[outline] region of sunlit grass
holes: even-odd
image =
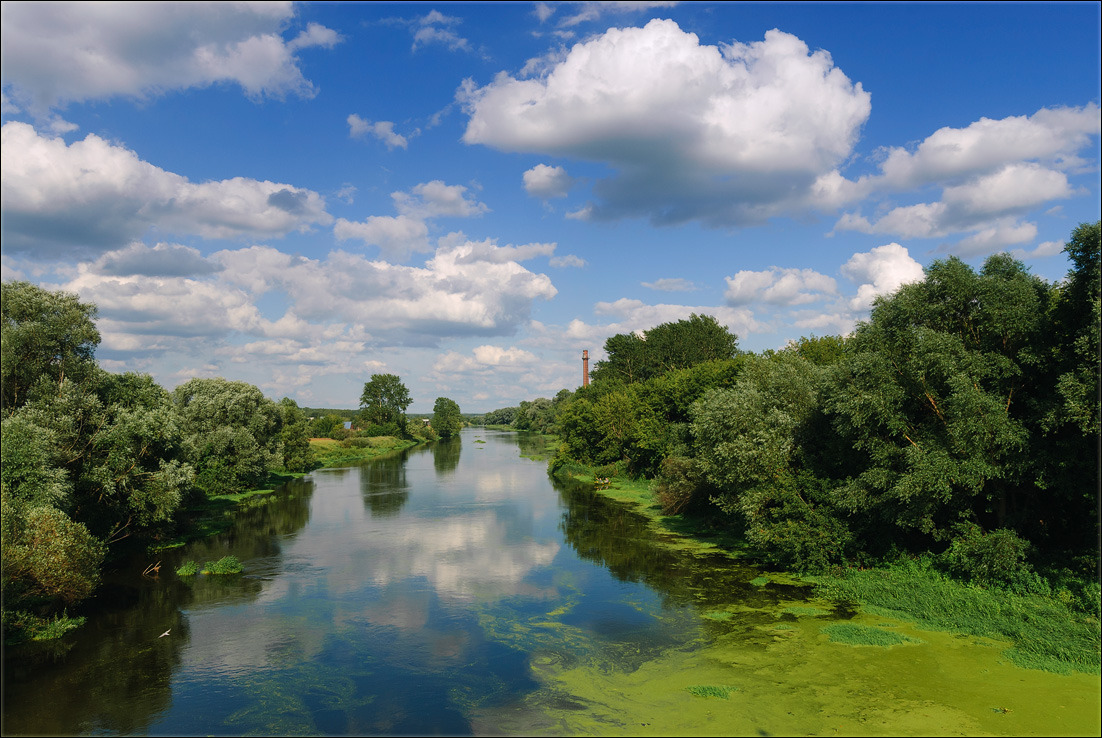
[[[932,570],[896,567],[887,569],[847,570],[836,575],[817,578],[821,595],[861,603],[866,612],[892,618],[909,620],[922,628],[974,635],[1014,643],[1003,654],[1018,666],[1058,673],[1080,672],[1099,674],[1102,639],[1098,619],[1072,610],[1056,598],[1037,595],[1021,595],[1000,589],[988,589],[951,580]]]

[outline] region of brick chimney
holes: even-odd
[[[582,359],[583,369],[582,386],[584,387],[589,385],[589,374],[588,365],[589,359],[588,354],[588,350],[583,350]]]

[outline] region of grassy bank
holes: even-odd
[[[381,436],[369,438],[353,438],[341,441],[324,438],[311,438],[310,445],[316,459],[315,468],[323,468],[371,459],[383,454],[408,448],[424,442],[418,439],[402,439],[392,436]]]
[[[1065,674],[1075,671],[1099,675],[1102,649],[1097,586],[1087,585],[1087,594],[1070,598],[1066,589],[1054,587],[1047,593],[1020,594],[996,587],[983,587],[954,580],[934,568],[932,556],[922,559],[905,559],[879,568],[861,569],[840,569],[820,576],[798,576],[804,581],[814,583],[820,596],[861,606],[865,612],[910,621],[921,628],[991,639],[1009,644],[1003,655],[1020,667]],[[595,470],[577,465],[564,465],[555,470],[556,476],[594,485],[595,491],[612,499],[629,504],[652,521],[658,529],[694,542],[684,548],[710,548],[738,558],[753,558],[753,552],[737,537],[704,519],[681,515],[665,516],[649,481],[597,476]]]

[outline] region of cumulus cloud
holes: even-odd
[[[763,324],[756,320],[750,310],[739,307],[705,306],[690,306],[671,304],[648,304],[636,299],[622,298],[611,302],[599,302],[595,304],[594,313],[600,316],[608,316],[617,319],[615,323],[598,329],[598,333],[603,330],[607,331],[601,341],[613,334],[647,330],[659,324],[686,319],[693,313],[711,315],[738,335],[743,336],[763,328]],[[585,324],[575,320],[568,330],[580,334],[585,330]]]
[[[1037,225],[1021,219],[1031,212],[1078,194],[1067,175],[1082,170],[1084,163],[1079,154],[1102,130],[1102,114],[1094,103],[1080,108],[1043,109],[1031,116],[1018,116],[995,120],[984,118],[964,128],[941,128],[913,149],[889,148],[880,166],[881,173],[841,186],[860,193],[904,191],[931,186],[941,187],[940,200],[893,207],[872,220],[858,213],[843,213],[833,231],[851,230],[909,238],[941,238],[961,234],[970,234],[946,248],[965,256],[979,255],[1034,239]]]
[[[837,287],[834,279],[810,269],[801,269],[772,267],[768,270],[762,271],[743,270],[726,279],[727,286],[726,297],[728,305],[744,305],[759,302],[791,306],[817,301],[836,293]]]
[[[171,90],[225,83],[237,84],[251,97],[295,95],[313,97],[316,88],[301,74],[296,53],[310,47],[331,47],[340,41],[339,34],[314,22],[289,42],[280,33],[296,14],[292,3],[159,3],[125,4],[75,2],[50,3],[3,3],[0,47],[5,91],[14,99],[40,116],[51,108],[71,102],[122,96],[144,98]]]
[[[8,122],[0,131],[4,154],[1,164],[0,204],[3,214],[2,232],[5,248],[55,258],[74,251],[99,252],[118,249],[156,228],[160,232],[216,238],[234,238],[244,236],[279,237],[293,231],[306,231],[316,224],[329,224],[332,220],[319,193],[289,185],[240,177],[198,184],[141,160],[136,153],[91,134],[69,146],[62,139],[42,136],[26,123]]]
[[[468,195],[468,188],[461,185],[446,185],[442,180],[435,180],[414,186],[410,192],[393,192],[391,196],[399,213],[409,216],[421,218],[456,217],[474,217],[488,212],[489,208],[483,203],[479,202]]]
[[[228,375],[243,377],[282,393],[315,385],[317,376],[346,375],[361,380],[366,367],[380,367],[386,352],[401,347],[403,357],[464,336],[493,338],[513,335],[528,322],[534,301],[552,299],[557,292],[549,279],[495,253],[493,243],[472,242],[457,236],[445,240],[423,267],[404,267],[337,250],[318,260],[290,255],[266,246],[226,249],[203,259],[193,249],[168,243],[150,247],[138,244],[77,265],[68,281],[50,287],[74,292],[99,306],[98,326],[103,336],[99,358],[119,369],[159,370],[160,382],[182,381],[190,376]],[[536,364],[525,350],[486,345],[475,350],[471,358],[481,366],[502,369]],[[521,254],[525,247],[501,247],[501,254]]]
[[[760,42],[707,46],[669,20],[652,20],[643,28],[610,29],[602,35],[575,45],[563,58],[552,57],[539,78],[515,78],[504,73],[482,88],[469,79],[457,94],[470,117],[462,140],[506,151],[532,152],[606,162],[618,173],[595,184],[598,200],[574,217],[605,218],[644,216],[659,224],[700,220],[712,226],[752,223],[812,202],[825,177],[850,155],[860,129],[870,113],[870,96],[835,67],[826,50],[811,52],[802,40],[775,29]]]
[[[857,311],[867,310],[871,305],[875,297],[892,293],[904,284],[922,280],[924,273],[922,266],[910,256],[906,248],[896,242],[874,248],[868,252],[855,253],[841,268],[843,275],[858,285],[857,293],[849,302],[850,309]]]
[[[881,166],[882,176],[886,183],[896,188],[906,188],[941,182],[950,179],[985,174],[1002,169],[1010,162],[1023,161],[1077,162],[1077,152],[1090,145],[1091,137],[1099,135],[1102,124],[1099,107],[1092,103],[1080,108],[1041,109],[1032,116],[1015,116],[997,120],[983,118],[964,128],[943,127],[924,140],[912,151],[897,147],[890,148]]]
[[[376,245],[387,258],[398,261],[407,259],[412,252],[426,252],[431,250],[428,235],[428,226],[423,219],[404,215],[394,216],[370,216],[363,222],[349,221],[343,218],[338,219],[334,226],[334,235],[339,241],[352,240],[360,240],[366,245]]]
[[[516,347],[504,348],[492,345],[482,345],[472,349],[471,356],[452,351],[440,355],[434,363],[432,371],[443,374],[461,373],[489,375],[499,370],[512,371],[524,371],[541,362],[539,358],[530,352]]]
[[[151,248],[140,242],[136,242],[123,249],[107,253],[98,259],[93,269],[104,275],[115,276],[180,277],[205,275],[220,271],[223,267],[204,258],[197,249],[177,244],[159,243]]]
[[[407,259],[412,252],[430,252],[428,221],[441,217],[474,217],[489,211],[488,207],[470,196],[466,187],[459,185],[448,185],[439,179],[413,187],[410,192],[398,191],[390,194],[399,216],[371,216],[361,223],[340,218],[334,225],[334,234],[338,240],[362,240],[364,244],[378,246],[386,257],[398,261]]]
[[[389,121],[377,121],[373,122],[362,118],[356,114],[350,114],[347,119],[351,138],[362,138],[369,134],[381,141],[390,149],[398,148],[407,149],[409,139],[393,131],[394,123]]]
[[[531,196],[544,199],[565,197],[573,186],[576,180],[567,174],[566,170],[560,166],[552,167],[541,163],[523,173],[523,182],[526,192]]]
[[[512,261],[520,262],[543,256],[552,256],[556,247],[556,243],[532,243],[519,246],[508,245],[503,247],[498,247],[493,239],[487,239],[479,242],[468,241],[469,253],[461,258],[462,263],[471,263],[480,261],[494,263],[502,263]],[[450,239],[441,239],[442,244],[457,238],[462,238],[462,234],[451,234]]]

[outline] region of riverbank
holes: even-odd
[[[151,548],[152,552],[183,546],[190,542],[215,535],[226,530],[232,525],[233,517],[238,509],[259,503],[257,498],[269,495],[286,482],[302,477],[307,473],[272,472],[263,486],[239,493],[207,497],[185,511],[186,518],[181,535],[168,542]],[[325,438],[308,439],[315,458],[311,471],[340,465],[365,461],[386,454],[406,449],[425,442],[419,439],[400,439],[391,435],[371,438],[355,438],[341,441]]]
[[[869,614],[909,621],[919,629],[994,639],[1008,644],[1002,654],[1016,666],[1062,674],[1077,672],[1099,675],[1102,658],[1102,633],[1099,615],[1099,588],[1090,584],[1075,591],[1066,586],[1045,585],[1034,592],[1024,594],[957,581],[936,570],[930,557],[904,560],[878,568],[847,568],[816,576],[767,571],[770,580],[806,582],[815,585],[818,596],[858,606]],[[753,553],[744,542],[729,533],[686,516],[664,514],[649,480],[598,477],[592,469],[570,463],[553,469],[553,475],[591,485],[598,494],[628,504],[661,531],[676,539],[675,547],[727,555],[743,561],[754,561]]]

